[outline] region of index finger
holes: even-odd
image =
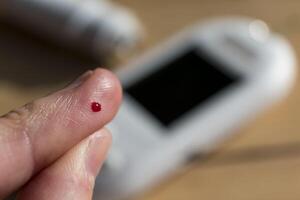
[[[101,69],[97,69],[92,72],[88,72],[85,76],[61,91],[55,93],[35,101],[21,108],[11,112],[0,119],[0,199],[27,182],[33,175],[54,161],[61,156],[72,147],[90,134],[102,127],[112,119],[117,112],[121,99],[121,87],[118,80],[113,74],[106,70]],[[101,112],[99,105],[93,108],[92,105],[93,101],[101,104]]]

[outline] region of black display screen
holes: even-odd
[[[164,125],[169,126],[176,120],[197,106],[202,104],[218,92],[239,80],[240,78],[224,72],[220,63],[214,62],[210,62],[204,54],[200,53],[199,50],[193,49],[181,55],[175,60],[164,63],[164,65],[154,72],[125,89],[127,93],[135,99]]]

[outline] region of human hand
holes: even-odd
[[[115,76],[106,70],[100,69],[87,72],[74,82],[62,90],[28,104],[5,115],[0,118],[0,199],[3,199],[18,189],[17,200],[91,200],[95,178],[102,165],[111,142],[111,136],[108,130],[103,127],[113,118],[117,111],[121,100],[121,87],[119,82]],[[93,112],[91,108],[91,102],[99,102],[103,109],[99,112]]]

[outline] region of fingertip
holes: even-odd
[[[119,79],[114,73],[110,71],[105,69],[97,68],[95,71],[95,75],[101,77],[101,74],[106,75],[109,81],[110,79],[111,83],[111,91],[112,97],[114,100],[115,104],[119,109],[120,102],[121,104],[123,94],[123,90]]]
[[[102,81],[101,83],[103,84],[102,88],[104,89],[108,89],[112,90],[112,96],[114,96],[117,103],[121,103],[120,102],[122,98],[122,87],[120,82],[118,78],[113,72],[106,69],[100,68],[96,68],[94,71],[93,75],[94,75],[96,79],[102,79]]]
[[[89,113],[91,110],[91,104],[94,102],[99,103],[101,106],[102,115],[104,118],[105,123],[107,123],[114,117],[118,110],[121,103],[122,97],[122,88],[120,82],[114,73],[108,70],[100,68],[96,68],[93,72],[89,79],[82,85],[79,90],[80,96],[80,102],[82,106],[87,108]]]

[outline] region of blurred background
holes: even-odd
[[[44,95],[61,87],[88,69],[99,66],[106,66],[112,69],[122,65],[135,56],[158,44],[183,28],[194,23],[211,17],[229,15],[244,15],[262,19],[268,23],[272,29],[284,35],[289,39],[296,51],[298,57],[300,50],[300,2],[295,0],[160,0],[115,0],[115,2],[129,8],[135,13],[145,30],[145,37],[143,41],[134,52],[108,59],[106,54],[102,57],[91,56],[89,52],[75,51],[70,48],[65,48],[18,26],[8,23],[4,20],[0,20],[0,115],[33,99]],[[219,150],[204,158],[196,158],[174,176],[145,194],[135,198],[139,200],[145,200],[214,199],[232,200],[263,199],[300,199],[300,169],[300,85],[298,81],[290,96],[279,104],[258,117],[255,121],[238,131],[242,134],[223,145]]]

